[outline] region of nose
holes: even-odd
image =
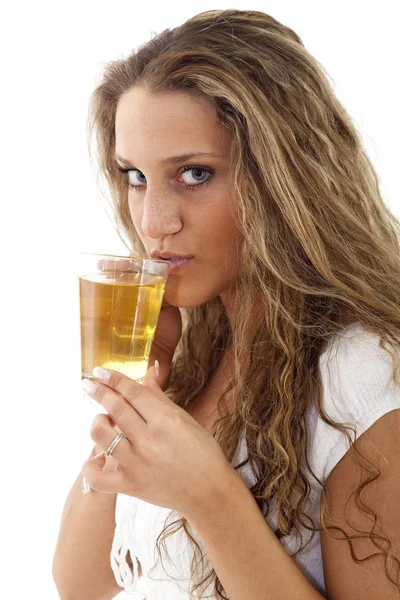
[[[150,190],[148,185],[143,205],[143,211],[141,224],[142,230],[145,235],[154,239],[163,237],[163,236],[179,232],[182,227],[182,221],[180,215],[180,207],[178,201],[165,193]]]

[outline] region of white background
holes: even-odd
[[[112,227],[89,164],[85,134],[88,101],[104,62],[125,56],[154,33],[178,25],[201,11],[217,8],[248,8],[265,11],[297,31],[309,51],[321,62],[335,83],[336,93],[353,118],[378,173],[384,200],[399,218],[398,143],[400,135],[398,72],[399,49],[395,1],[381,0],[378,4],[338,0],[334,2],[276,0],[247,3],[193,1],[189,3],[85,0],[69,2],[8,2],[1,15],[1,128],[2,216],[1,221],[3,334],[2,339],[2,479],[2,599],[41,597],[47,600],[59,598],[50,571],[64,500],[93,444],[88,432],[96,410],[82,399],[80,379],[79,314],[76,262],[76,252],[126,253],[126,249]]]

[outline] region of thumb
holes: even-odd
[[[105,466],[106,460],[105,452],[104,451],[91,458],[87,459],[85,462],[83,466],[87,464],[85,463],[89,463],[94,466],[95,466],[96,470],[101,470]],[[82,466],[81,474],[83,475],[83,468]]]
[[[157,389],[160,387],[158,382],[159,374],[159,364],[158,360],[156,360],[153,366],[148,369],[143,379],[143,385],[147,386],[148,387]]]

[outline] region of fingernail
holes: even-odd
[[[109,380],[111,376],[111,373],[105,369],[101,367],[96,366],[93,370],[92,373],[96,378],[104,380]]]
[[[157,381],[159,377],[159,364],[158,360],[155,360],[155,365],[154,363],[155,369],[155,370]]]
[[[81,491],[84,493],[82,494],[86,494],[90,493],[91,489],[85,477],[82,478],[81,487]]]
[[[104,451],[100,453],[90,459],[91,460],[95,459],[105,454],[105,451]]]
[[[94,395],[97,388],[97,384],[87,379],[83,379],[81,383],[82,389],[90,395]]]
[[[103,458],[105,462],[106,461],[106,457],[105,452],[103,452],[101,453],[90,459],[89,458],[89,462],[93,462],[94,461],[99,462],[99,461],[101,462],[103,461]],[[100,457],[102,460],[102,461],[101,461],[100,460]]]

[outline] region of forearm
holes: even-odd
[[[116,582],[110,564],[110,553],[115,526],[115,514],[116,494],[103,494],[93,490],[88,494],[83,494],[81,490],[82,475],[79,474],[70,491],[65,503],[61,520],[59,535],[53,561],[53,576],[62,598],[112,598],[122,590]],[[115,465],[113,457],[108,457],[105,469],[113,469]],[[96,445],[92,454],[93,456],[103,451]]]
[[[296,600],[320,600],[324,597],[311,585],[298,568],[294,561],[281,545],[259,509],[251,493],[238,473],[233,468],[212,496],[212,501],[202,507],[197,507],[195,513],[186,517],[197,533],[204,546],[208,557],[220,580],[230,600]]]

